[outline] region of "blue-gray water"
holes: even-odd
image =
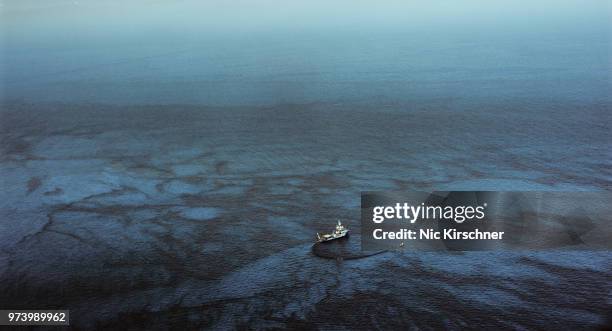
[[[112,14],[117,7],[81,10],[65,5],[50,9],[11,7],[2,14],[2,111],[0,115],[0,308],[69,308],[76,327],[177,326],[222,328],[250,326],[254,328],[303,327],[330,329],[420,328],[591,329],[610,323],[612,256],[609,252],[477,252],[460,254],[392,252],[357,260],[335,261],[317,258],[309,251],[315,233],[326,230],[340,217],[358,234],[359,194],[363,190],[460,189],[499,190],[609,190],[612,182],[610,27],[607,3],[562,1],[558,7],[543,1],[524,7],[485,6],[477,11],[409,8],[399,4],[351,9],[316,12],[306,5],[284,16],[256,11],[260,21],[244,12],[232,19],[196,8],[180,22],[189,7],[174,6]],[[417,11],[404,17],[400,9]]]
[[[511,107],[514,102],[528,101],[561,104],[610,104],[610,43],[605,35],[578,34],[568,41],[565,34],[524,32],[517,36],[484,32],[472,34],[447,35],[440,31],[431,36],[409,31],[352,32],[348,31],[324,35],[297,32],[293,34],[233,36],[222,40],[208,39],[158,45],[148,40],[143,48],[135,37],[132,42],[108,45],[85,41],[84,49],[68,50],[72,44],[57,49],[52,46],[43,49],[29,48],[15,52],[5,52],[9,62],[4,76],[5,96],[30,101],[50,101],[149,104],[260,105],[321,102],[340,103],[367,103],[376,108],[408,108],[415,106],[415,100],[426,100],[434,104],[477,107],[484,102],[494,101]]]

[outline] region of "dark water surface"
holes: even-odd
[[[330,229],[337,218],[344,219],[355,234],[359,234],[359,194],[361,190],[454,189],[535,190],[603,190],[611,187],[609,105],[559,106],[552,111],[540,111],[537,105],[486,104],[476,109],[431,109],[424,104],[389,110],[375,110],[336,104],[280,105],[272,107],[118,106],[88,104],[33,104],[7,104],[2,113],[0,169],[3,189],[0,210],[0,306],[10,308],[71,308],[71,321],[76,327],[173,326],[206,327],[316,327],[329,329],[410,327],[458,329],[469,326],[504,328],[589,329],[609,323],[612,259],[610,252],[477,252],[457,254],[410,252],[390,252],[362,259],[341,261],[318,258],[310,251],[315,233]]]
[[[606,1],[445,1],[307,2],[241,1],[238,7],[210,1],[22,1],[3,1],[0,20],[0,308],[70,309],[71,324],[78,328],[230,328],[411,329],[594,329],[612,322],[612,253],[575,251],[435,253],[389,252],[361,259],[326,259],[313,254],[314,233],[332,230],[337,218],[344,220],[354,235],[345,243],[350,249],[358,242],[360,192],[366,190],[610,190],[612,182],[612,80],[610,6]]]

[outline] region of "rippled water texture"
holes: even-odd
[[[533,107],[494,106],[460,111],[422,109],[416,106],[388,111],[333,104],[281,105],[273,107],[128,106],[12,104],[2,112],[2,190],[0,228],[0,306],[15,308],[71,308],[71,322],[78,327],[116,327],[125,325],[211,327],[245,326],[258,327],[384,328],[409,326],[458,328],[469,326],[512,328],[592,328],[609,322],[612,260],[609,252],[473,253],[457,254],[410,252],[390,252],[361,259],[341,261],[317,257],[310,251],[315,233],[330,230],[336,218],[344,219],[355,235],[347,240],[358,240],[359,191],[423,189],[599,190],[610,188],[610,110],[607,106],[539,112]]]
[[[0,247],[0,308],[69,309],[74,328],[249,328],[390,329],[592,329],[612,324],[612,252],[478,252],[458,253],[388,252],[358,259],[337,259],[329,246],[312,247],[317,232],[331,231],[338,217],[352,229],[341,256],[352,257],[359,240],[360,191],[369,190],[610,190],[612,181],[612,81],[610,3],[596,0],[346,1],[120,1],[0,0]]]

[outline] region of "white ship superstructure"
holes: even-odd
[[[321,234],[317,233],[317,241],[319,242],[323,242],[332,240],[340,238],[347,236],[350,230],[343,226],[341,222],[339,220],[336,226],[335,231],[329,234]]]

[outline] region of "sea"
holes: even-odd
[[[330,19],[310,25],[299,19],[293,26],[290,14],[275,25],[240,15],[247,23],[199,24],[194,13],[179,30],[175,11],[149,17],[144,9],[135,21],[130,14],[100,13],[103,20],[63,14],[66,7],[6,11],[0,53],[0,309],[70,309],[70,324],[76,329],[170,329],[405,329],[601,329],[612,324],[612,254],[608,251],[551,250],[539,251],[447,252],[392,251],[353,259],[324,258],[312,252],[316,233],[331,231],[338,218],[354,232],[342,249],[359,249],[361,191],[458,190],[535,191],[610,191],[612,182],[612,41],[606,4],[585,1],[590,5],[547,15],[545,10],[505,20],[503,9],[494,17],[482,16],[439,25],[395,14],[391,24],[382,17],[352,21]]]

